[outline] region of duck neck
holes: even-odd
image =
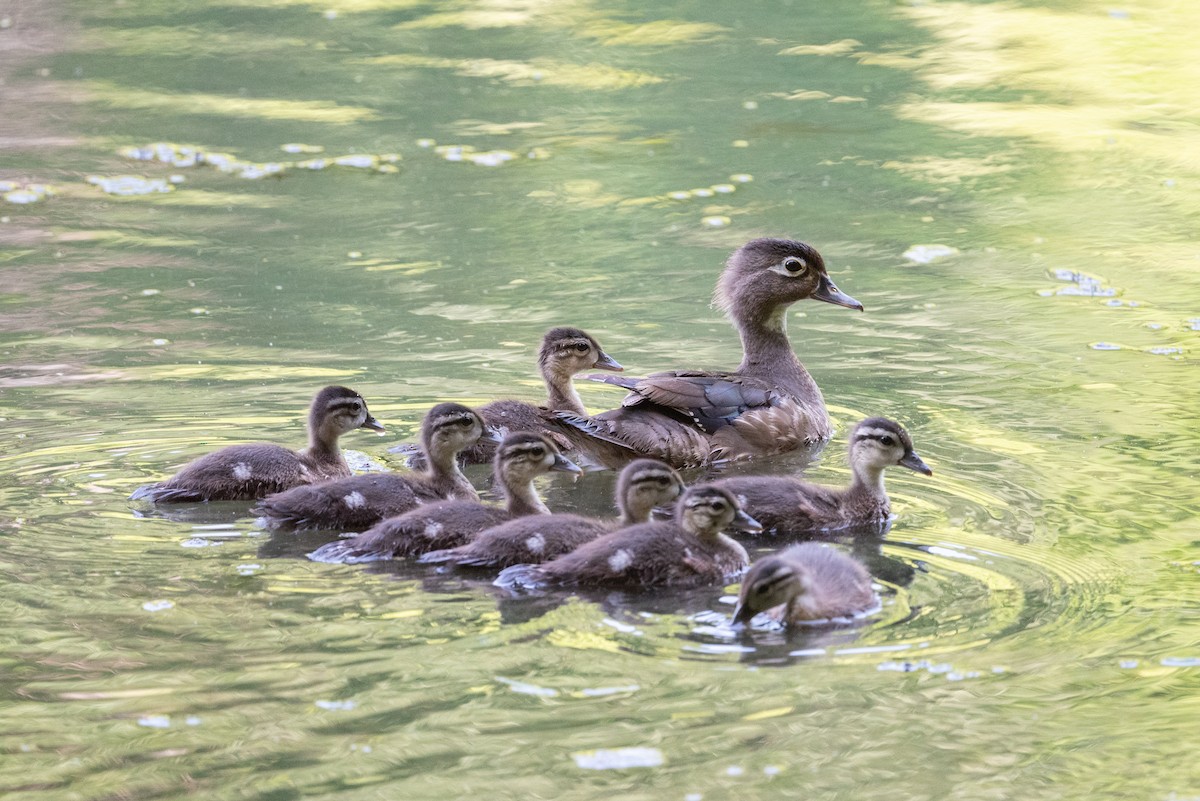
[[[506,499],[506,509],[512,516],[521,516],[535,514],[550,514],[549,510],[542,501],[535,488],[532,479],[522,481],[510,481],[504,483],[504,492]]]
[[[428,484],[436,489],[444,496],[467,497],[478,497],[473,487],[462,472],[458,464],[456,452],[445,452],[437,448],[427,449],[428,465],[425,471],[425,478]]]
[[[322,426],[312,421],[309,428],[309,443],[304,452],[312,461],[322,464],[328,464],[345,465],[345,461],[338,444],[340,433],[332,426]]]
[[[851,484],[847,492],[847,497],[887,502],[887,495],[884,480],[884,468],[877,466],[860,464],[853,461],[852,466],[853,476]]]
[[[735,317],[734,323],[739,333],[743,349],[743,358],[737,372],[746,375],[770,378],[773,383],[792,394],[807,397],[815,396],[820,397],[820,391],[815,382],[795,355],[786,332],[786,314],[790,305],[777,305]]]
[[[570,375],[563,377],[546,374],[544,378],[547,389],[547,400],[546,407],[553,411],[569,411],[582,416],[586,416],[586,411]]]

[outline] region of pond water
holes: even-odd
[[[0,419],[0,792],[12,799],[548,797],[941,799],[1200,798],[1200,501],[1197,497],[1200,315],[1200,72],[1194,54],[1200,6],[1154,0],[1127,3],[843,2],[643,3],[576,0],[126,0],[114,3],[21,0],[0,4]],[[321,539],[260,534],[242,505],[137,517],[128,492],[223,444],[259,439],[301,444],[307,399],[324,383],[358,388],[390,435],[348,434],[343,444],[382,462],[435,401],[540,396],[533,358],[542,330],[559,323],[585,327],[634,374],[665,368],[736,365],[738,340],[708,299],[730,250],[760,234],[803,238],[823,251],[835,279],[867,312],[803,303],[789,315],[793,345],[823,388],[841,432],[806,475],[825,484],[846,481],[842,435],[861,416],[884,414],[905,423],[935,476],[889,475],[896,520],[887,536],[841,545],[864,556],[883,590],[884,608],[858,628],[735,635],[725,627],[735,586],[681,594],[568,596],[547,601],[506,600],[484,581],[409,565],[334,566],[303,559]],[[606,510],[612,475],[544,483],[551,508]],[[610,408],[621,395],[601,385],[580,388],[590,409]]]

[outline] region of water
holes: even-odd
[[[0,350],[0,509],[0,787],[11,799],[388,797],[757,798],[782,793],[861,798],[1200,798],[1196,763],[1200,643],[1196,502],[1198,258],[1196,10],[1176,4],[735,4],[318,2],[126,3],[30,2],[0,6]],[[810,303],[789,315],[794,346],[821,384],[842,430],[862,415],[901,419],[936,476],[889,475],[896,521],[888,536],[845,544],[871,565],[884,607],[862,625],[832,630],[728,632],[733,586],[672,595],[504,599],[482,579],[409,565],[329,566],[302,559],[321,540],[260,535],[237,504],[138,518],[124,499],[132,489],[221,444],[257,439],[300,444],[305,405],[316,387],[337,381],[360,389],[392,435],[349,434],[344,444],[382,462],[435,401],[539,396],[532,354],[546,326],[580,325],[632,371],[737,363],[737,339],[706,301],[726,253],[758,234],[800,236],[821,248],[839,285],[867,305],[866,314]],[[605,510],[612,476],[544,484],[552,508]],[[847,480],[838,439],[808,475],[829,484]],[[591,409],[608,408],[619,395],[602,386],[581,388]]]

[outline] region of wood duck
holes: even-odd
[[[328,386],[318,392],[311,403],[308,422],[309,446],[298,452],[272,443],[254,443],[233,445],[208,454],[186,465],[168,480],[139,488],[131,495],[131,499],[162,503],[228,500],[255,500],[293,487],[350,475],[350,470],[338,447],[338,439],[343,434],[360,427],[383,433],[385,428],[368,412],[365,400],[355,391],[341,386]]]
[[[789,451],[827,440],[833,432],[820,389],[793,352],[786,331],[786,311],[793,302],[808,298],[862,311],[863,305],[837,288],[829,276],[821,256],[812,246],[798,241],[764,238],[748,242],[731,255],[715,289],[715,302],[729,317],[740,334],[744,356],[738,368],[731,372],[677,370],[652,374],[644,378],[593,377],[631,390],[618,409],[588,418],[560,412],[560,417],[596,439],[682,467]]]
[[[547,389],[547,399],[544,406],[508,399],[491,402],[478,409],[485,422],[504,434],[517,431],[532,431],[550,437],[560,450],[568,450],[579,432],[557,417],[556,412],[563,411],[580,416],[587,414],[574,385],[573,376],[580,372],[592,369],[620,372],[624,368],[603,350],[595,338],[577,328],[556,326],[544,334],[538,357],[538,367]],[[496,450],[496,442],[482,440],[475,445],[463,451],[460,458],[465,464],[486,464],[493,460]],[[410,455],[406,464],[415,469],[422,467],[423,457],[417,452]],[[393,451],[402,453],[409,452],[412,446],[403,446]]]
[[[639,524],[610,533],[586,543],[576,550],[541,565],[515,565],[502,571],[494,584],[511,589],[529,589],[558,585],[623,587],[633,589],[653,587],[690,587],[726,582],[739,574],[748,564],[747,553],[741,545],[721,532],[732,525],[750,531],[761,530],[761,526],[741,509],[731,493],[710,483],[690,487],[677,502],[674,520]]]
[[[494,461],[494,477],[505,498],[505,507],[491,506],[468,500],[448,500],[421,506],[404,514],[386,519],[358,536],[328,544],[308,555],[311,560],[323,562],[354,563],[385,560],[419,555],[432,550],[451,548],[463,544],[479,532],[514,518],[529,515],[550,515],[532,483],[535,478],[553,470],[579,474],[581,469],[560,454],[549,438],[530,432],[517,432],[507,435],[499,446]]]
[[[271,530],[334,529],[348,531],[362,531],[383,519],[411,509],[418,504],[448,498],[478,499],[478,494],[459,468],[456,455],[464,448],[475,443],[487,431],[483,421],[475,411],[456,403],[443,403],[433,407],[424,418],[421,429],[422,445],[429,457],[429,467],[421,474],[368,473],[295,488],[265,498],[254,511],[261,516],[258,524]]]
[[[574,550],[585,543],[616,529],[647,522],[654,507],[673,503],[684,490],[683,482],[674,469],[657,460],[639,459],[625,466],[618,479],[615,492],[615,502],[619,512],[618,519],[604,520],[569,514],[557,514],[528,516],[509,521],[483,531],[470,542],[455,548],[428,553],[419,560],[423,563],[451,563],[462,566],[501,568],[518,564],[534,564],[549,561]]]
[[[738,602],[733,617],[733,624],[747,623],[758,613],[766,611],[773,620],[787,624],[822,621],[859,616],[879,607],[880,600],[872,588],[870,575],[861,563],[830,546],[811,542],[793,546],[783,551],[756,561],[743,580]]]
[[[762,523],[767,532],[790,533],[835,529],[886,521],[890,514],[890,504],[884,484],[884,470],[895,464],[926,475],[932,475],[932,471],[914,451],[910,436],[902,426],[887,418],[875,417],[862,420],[852,430],[849,437],[849,460],[853,476],[851,483],[847,488],[834,488],[812,484],[788,477],[760,476],[741,476],[722,479],[713,482],[732,492],[746,510]]]

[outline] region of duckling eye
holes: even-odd
[[[807,262],[803,258],[795,257],[787,257],[782,262],[783,266],[789,273],[798,274],[806,270],[808,266]]]
[[[880,443],[888,447],[894,446],[895,442],[894,438],[888,435],[884,435],[879,438]]]
[[[531,450],[531,454],[537,459],[541,459],[545,457],[546,453],[543,448],[538,447]]]
[[[579,342],[572,345],[572,349],[579,353],[585,353],[591,348],[588,344],[583,342]]]

